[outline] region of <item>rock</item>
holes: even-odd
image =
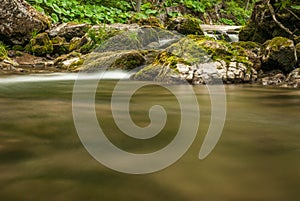
[[[280,36],[295,40],[300,36],[300,22],[299,18],[300,14],[300,10],[292,7],[293,5],[297,5],[298,1],[276,1],[265,0],[256,2],[253,10],[252,15],[246,26],[240,31],[239,36],[240,41],[253,41],[257,42],[262,43],[275,37]],[[275,12],[275,17],[278,22],[274,21],[273,17],[268,5],[267,1],[269,1],[272,7]],[[283,29],[282,26],[286,28],[290,33]],[[286,4],[283,6],[283,2]],[[281,25],[280,27],[279,22]]]
[[[30,40],[32,33],[36,32],[35,33],[43,31],[50,27],[51,20],[47,17],[41,13],[37,11],[24,0],[2,0],[0,6],[0,11],[1,15],[0,20],[0,40],[10,43],[15,44],[24,44]]]
[[[259,83],[260,83],[264,86],[280,86],[280,85],[284,84],[286,77],[280,69],[276,69],[274,70],[268,71],[259,75]]]
[[[31,39],[29,43],[25,48],[28,51],[38,56],[41,56],[52,53],[53,51],[53,46],[52,42],[48,36],[48,34],[46,33],[40,33]]]
[[[146,19],[142,18],[136,21],[137,24],[141,26],[143,26],[147,25],[151,27],[153,27],[164,28],[163,24],[160,19],[159,19],[155,17],[151,16],[147,18]]]
[[[58,57],[54,60],[54,65],[59,68],[69,70],[75,70],[81,67],[84,62],[85,59],[80,53],[76,52],[71,52],[71,53],[63,55],[62,55]]]
[[[177,83],[188,82],[194,84],[215,84],[223,82],[226,83],[244,83],[255,82],[257,78],[257,73],[253,66],[253,64],[247,60],[247,56],[244,52],[244,48],[240,47],[239,54],[232,52],[237,50],[237,46],[231,46],[230,44],[223,41],[207,40],[200,37],[186,37],[167,48],[158,55],[153,63],[147,66],[136,73],[133,79],[140,80],[159,81],[169,83]]]
[[[79,69],[82,71],[87,71],[91,72],[93,71],[119,69],[126,70],[128,71],[137,68],[145,63],[145,59],[142,54],[141,52],[134,50],[123,50],[125,51],[111,52],[93,52],[89,54],[87,59],[85,60],[84,65]]]
[[[293,41],[283,37],[276,37],[271,40],[265,42],[262,47],[261,51],[262,59],[261,57],[262,63],[262,70],[266,70],[267,71],[275,69],[279,69],[283,71],[285,73],[291,72],[294,68],[297,62],[296,47],[295,49],[294,43]]]
[[[70,41],[73,37],[77,37],[82,38],[80,37],[84,36],[91,27],[91,25],[85,24],[64,23],[57,25],[58,26],[51,27],[51,29],[47,31],[50,37],[53,38],[57,36],[63,37],[64,38],[68,41]]]
[[[296,47],[296,52],[298,64],[298,67],[300,67],[300,43],[298,43],[297,45],[296,43],[295,49]]]
[[[286,80],[286,85],[289,87],[296,88],[300,88],[300,68],[296,68],[298,69],[293,70],[288,76]]]
[[[62,37],[58,36],[55,37],[51,40],[53,45],[53,54],[59,54],[59,55],[68,53],[69,52],[69,48],[70,44],[66,42],[66,39]]]
[[[167,25],[167,29],[171,30],[175,30],[182,34],[187,35],[187,34],[204,35],[204,33],[201,28],[200,25],[199,19],[189,16],[185,16],[183,17],[179,17],[173,18],[169,21]]]

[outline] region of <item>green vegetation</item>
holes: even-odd
[[[0,61],[6,58],[8,54],[7,47],[1,40],[0,42]]]
[[[107,23],[124,23],[141,19],[146,19],[152,16],[157,16],[161,14],[167,14],[168,17],[177,17],[192,12],[193,15],[201,19],[207,18],[212,19],[215,23],[228,24],[230,25],[235,24],[244,25],[251,14],[252,6],[256,0],[239,1],[227,0],[166,0],[161,2],[153,1],[147,1],[145,0],[141,1],[141,6],[137,8],[136,2],[132,0],[122,0],[118,1],[114,0],[110,1],[106,0],[26,0],[38,10],[46,14],[51,17],[53,22],[83,22],[92,24]],[[173,11],[166,11],[166,9],[171,7],[179,7]],[[179,9],[183,7],[187,9]],[[139,9],[139,13],[135,11]]]

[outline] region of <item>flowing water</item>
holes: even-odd
[[[54,201],[101,201],[130,201],[134,200],[153,201],[197,201],[201,200],[216,201],[279,201],[286,200],[295,201],[300,199],[300,94],[299,90],[269,88],[247,85],[235,85],[225,86],[227,98],[227,115],[224,129],[218,144],[209,156],[203,160],[198,160],[198,154],[209,125],[211,115],[209,94],[205,86],[193,86],[201,110],[200,125],[196,139],[185,155],[171,166],[158,172],[144,175],[133,175],[121,173],[109,169],[98,162],[88,153],[80,141],[75,128],[72,115],[72,96],[75,74],[57,74],[51,75],[18,76],[0,79],[0,201],[29,201],[33,200]],[[99,123],[109,139],[120,148],[135,153],[148,153],[162,148],[172,140],[180,125],[180,116],[179,103],[171,93],[162,87],[150,83],[136,92],[131,99],[132,119],[137,125],[144,126],[149,125],[148,111],[152,104],[159,104],[165,107],[168,117],[166,126],[159,135],[147,140],[137,140],[124,135],[115,124],[112,117],[110,101],[116,80],[108,79],[112,77],[106,74],[98,85],[95,106]],[[185,90],[185,85],[174,85],[172,90]],[[130,76],[119,72],[111,76],[125,78]],[[92,75],[85,79],[95,79]],[[128,80],[132,85],[137,83]]]

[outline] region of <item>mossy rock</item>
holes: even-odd
[[[182,16],[174,18],[173,18],[168,22],[167,29],[171,30],[175,30],[182,34],[186,35],[189,34],[200,35],[204,35],[204,33],[201,28],[200,25],[200,19],[191,16],[185,15],[187,16]]]
[[[58,36],[55,37],[51,40],[53,45],[53,53],[55,53],[59,54],[59,55],[68,53],[69,51],[69,43],[67,43],[65,38]]]
[[[276,37],[271,40],[266,41],[263,45],[262,48],[261,55],[262,53],[262,69],[264,70],[268,70],[279,69],[286,73],[287,73],[291,72],[294,68],[296,64],[297,60],[296,53],[296,49],[293,41],[287,38],[281,37]]]
[[[52,42],[49,37],[47,33],[40,33],[31,39],[29,43],[25,48],[27,51],[32,53],[35,55],[39,56],[43,56],[47,54],[51,54],[53,51],[53,46]]]
[[[164,28],[164,26],[160,19],[159,19],[155,17],[151,16],[147,18],[146,19],[142,18],[138,20],[134,21],[132,22],[134,22],[140,25],[140,26],[144,26],[146,25],[152,27]]]
[[[118,58],[111,64],[110,69],[118,69],[127,70],[131,70],[140,66],[144,64],[145,63],[145,59],[142,55],[142,54],[137,51],[134,51],[130,52],[123,54]]]

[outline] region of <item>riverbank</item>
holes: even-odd
[[[300,52],[300,44],[297,37],[284,37],[280,35],[265,39],[259,43],[255,41],[245,41],[246,30],[250,28],[251,23],[245,27],[237,26],[211,25],[201,25],[200,20],[190,15],[170,18],[163,22],[158,18],[153,17],[143,18],[129,24],[106,24],[96,25],[72,23],[65,23],[49,25],[46,17],[38,19],[47,27],[43,31],[31,33],[30,37],[26,32],[23,38],[18,38],[11,32],[11,38],[6,38],[12,43],[9,48],[1,41],[0,48],[0,74],[24,74],[58,72],[76,72],[80,71],[93,72],[101,70],[113,70],[117,69],[136,72],[132,79],[164,82],[169,83],[179,83],[186,82],[194,85],[223,83],[228,84],[255,83],[285,87],[300,88],[299,64]],[[258,11],[254,9],[253,16],[256,16]]]

